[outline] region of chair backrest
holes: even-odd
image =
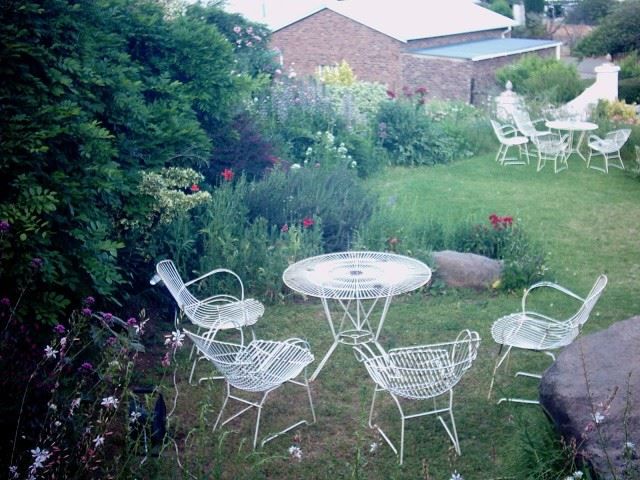
[[[237,358],[244,348],[243,345],[215,340],[211,336],[205,335],[199,335],[186,329],[183,331],[194,344],[199,353],[212,362],[219,371],[226,377],[234,374],[234,371],[238,368],[237,363]]]
[[[631,133],[631,129],[619,129],[607,133],[604,138],[613,142],[617,150],[619,150],[625,144],[629,137]]]
[[[453,342],[393,349],[387,353],[375,354],[368,348],[354,347],[358,359],[363,362],[370,376],[377,385],[394,394],[404,398],[417,399],[431,398],[443,394],[455,386],[463,375],[471,366],[476,357],[480,339],[478,333],[467,330],[463,330]]]
[[[601,295],[608,281],[607,275],[602,274],[597,279],[582,305],[578,311],[567,321],[575,328],[580,328],[585,324],[589,317],[591,312]]]
[[[505,139],[505,135],[503,133],[502,129],[503,127],[496,121],[492,119],[491,118],[490,122],[493,128],[494,132],[500,143],[504,143]]]
[[[190,305],[194,304],[198,301],[188,290],[185,286],[185,284],[175,266],[174,262],[171,260],[162,260],[156,266],[157,273],[169,291],[181,310]]]
[[[521,133],[528,137],[536,137],[537,131],[527,111],[519,109],[513,109],[512,116],[516,125],[516,126]]]

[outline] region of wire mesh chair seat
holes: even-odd
[[[539,282],[525,290],[521,303],[522,308],[520,312],[510,314],[500,318],[493,323],[491,329],[491,334],[495,342],[500,344],[500,352],[505,345],[506,351],[501,357],[499,352],[493,372],[489,390],[488,399],[491,395],[497,370],[509,356],[512,348],[517,348],[542,352],[548,355],[555,361],[553,351],[566,346],[573,342],[578,335],[606,286],[608,280],[605,275],[600,275],[597,279],[587,297],[583,298],[562,286],[549,282]],[[581,305],[576,312],[565,320],[559,320],[527,309],[527,300],[532,291],[544,287],[551,288],[578,301]],[[539,404],[539,401],[515,398],[502,398],[497,402],[509,401],[523,403]],[[541,374],[518,371],[515,375],[541,379]]]
[[[604,138],[594,135],[589,135],[588,144],[590,151],[587,163],[587,167],[607,173],[610,166],[624,170],[624,165],[620,154],[620,150],[624,145],[628,139],[631,133],[631,129],[619,129],[607,133]],[[603,167],[597,166],[591,164],[592,158],[598,156],[603,156]]]
[[[225,399],[213,428],[214,431],[253,408],[257,409],[256,423],[252,448],[256,448],[263,406],[269,394],[287,382],[304,387],[306,389],[313,421],[301,420],[262,440],[261,446],[286,432],[303,424],[312,424],[316,422],[316,417],[306,372],[306,367],[315,360],[307,342],[301,339],[293,338],[282,341],[253,340],[247,346],[216,340],[210,335],[201,335],[185,330],[187,334],[203,357],[211,361],[215,367],[224,377],[226,384]],[[247,406],[224,420],[222,420],[225,408],[230,398]],[[232,394],[232,387],[246,392],[263,393],[259,401],[254,401]],[[303,373],[305,378],[301,381],[294,380]]]
[[[527,145],[529,141],[528,137],[518,135],[518,131],[514,126],[507,124],[502,125],[494,120],[490,120],[494,132],[500,143],[500,146],[496,156],[495,160],[502,165],[522,164],[529,163],[529,154]],[[514,146],[518,146],[519,154],[518,158],[512,157],[507,157],[508,149]],[[526,160],[522,160],[523,150]]]
[[[532,140],[536,138],[542,137],[551,133],[551,130],[539,130],[536,128],[536,124],[546,121],[543,119],[532,120],[529,114],[526,110],[520,109],[514,109],[512,112],[512,117],[517,128],[522,134]]]
[[[243,327],[252,327],[264,313],[264,307],[262,303],[252,298],[245,298],[244,284],[238,275],[231,270],[223,268],[215,269],[195,279],[184,282],[172,260],[162,260],[156,266],[157,274],[150,283],[155,284],[161,281],[167,288],[176,302],[179,309],[199,330],[212,331],[214,336],[219,330],[239,329],[241,339],[241,343],[244,344]],[[239,297],[225,293],[219,293],[199,300],[189,288],[208,278],[217,275],[230,275],[238,284],[240,293]],[[195,358],[188,381],[191,382],[199,358]]]
[[[554,166],[554,174],[568,168],[566,157],[570,148],[568,134],[561,135],[556,133],[548,133],[542,136],[533,137],[532,141],[536,148],[538,158],[537,171],[542,170],[548,161],[553,162]]]
[[[477,332],[463,330],[453,342],[392,349],[386,352],[378,346],[380,352],[376,353],[366,344],[354,348],[355,355],[365,366],[375,385],[369,416],[369,427],[377,429],[394,452],[398,455],[398,449],[382,429],[373,422],[377,392],[386,391],[392,397],[400,413],[401,425],[399,463],[403,464],[405,423],[407,419],[436,414],[453,444],[457,455],[461,454],[459,442],[452,408],[453,390],[464,374],[471,366],[477,355],[480,338]],[[433,409],[406,415],[399,399],[416,400],[434,399]],[[448,404],[443,407],[436,407],[436,398],[449,393]],[[450,425],[442,418],[441,413],[448,413]]]

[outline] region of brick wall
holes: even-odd
[[[464,60],[427,57],[417,55],[405,54],[402,58],[404,87],[405,85],[412,91],[421,86],[427,87],[428,91],[427,99],[454,99],[469,102],[471,93],[471,81],[473,73],[473,65],[471,61]]]
[[[345,59],[360,81],[376,81],[387,85],[394,90],[401,86],[400,77],[401,66],[400,54],[404,44],[397,40],[356,22],[328,9],[325,9],[275,32],[272,37],[271,46],[279,49],[282,54],[285,69],[292,65],[297,75],[303,76],[314,75],[319,65],[331,66]]]
[[[472,32],[460,34],[413,40],[408,41],[406,48],[406,50],[413,50],[426,48],[430,48],[459,43],[472,41],[485,40],[496,38],[500,38],[505,31],[505,29],[497,29],[478,32]]]
[[[508,64],[514,63],[518,61],[525,55],[536,54],[543,57],[551,57],[555,58],[555,47],[548,48],[529,53],[506,56],[473,62],[473,76],[474,80],[472,100],[474,104],[482,103],[489,95],[493,96],[503,90],[504,86],[500,86],[496,84],[495,75],[496,70]]]

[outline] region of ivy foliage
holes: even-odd
[[[125,226],[153,212],[155,199],[139,188],[142,170],[158,170],[166,166],[193,167],[205,165],[212,148],[210,132],[226,124],[241,86],[233,72],[234,59],[231,45],[214,25],[189,12],[171,19],[155,0],[3,0],[0,12],[0,109],[3,120],[0,161],[0,176],[4,184],[0,192],[0,220],[6,223],[0,236],[0,293],[14,302],[29,285],[30,305],[38,305],[37,320],[49,321],[70,303],[67,299],[95,293],[116,301],[121,286],[132,281],[140,247],[135,232]],[[24,304],[23,318],[35,309]]]

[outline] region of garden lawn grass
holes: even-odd
[[[497,396],[537,397],[537,381],[524,378],[515,380],[501,369],[492,401],[487,401],[487,389],[498,350],[489,333],[491,323],[500,316],[519,309],[521,293],[481,292],[432,287],[394,299],[380,341],[386,348],[451,340],[464,328],[476,329],[483,338],[477,360],[454,390],[454,411],[463,456],[457,457],[436,417],[408,420],[405,442],[405,464],[399,467],[396,456],[366,424],[373,386],[363,366],[358,364],[349,347],[340,345],[312,386],[318,423],[298,430],[302,461],[292,460],[287,449],[295,443],[292,431],[253,454],[250,447],[254,414],[229,424],[228,434],[212,433],[205,425],[212,425],[223,397],[222,381],[192,387],[186,384],[189,370],[185,349],[179,371],[180,393],[176,418],[195,418],[194,411],[203,410],[203,426],[190,435],[186,448],[182,444],[182,461],[202,478],[246,478],[327,479],[339,478],[447,480],[455,469],[467,480],[523,478],[523,424],[533,431],[542,430],[547,421],[538,406],[495,404]],[[584,330],[587,334],[639,313],[638,276],[640,272],[640,183],[617,169],[606,175],[586,168],[582,160],[572,156],[569,170],[555,175],[549,166],[537,173],[534,165],[501,167],[488,155],[441,166],[417,168],[391,168],[368,182],[380,194],[383,206],[394,196],[393,213],[407,222],[422,222],[431,218],[450,226],[466,219],[488,224],[489,214],[512,215],[533,238],[543,243],[548,254],[548,280],[555,281],[585,296],[600,272],[609,275],[608,285]],[[256,336],[269,339],[307,338],[316,357],[311,373],[332,342],[319,300],[313,299],[268,307],[264,317],[256,326]],[[305,393],[292,387],[273,393],[266,405],[260,433],[264,435],[283,426],[287,420],[296,421],[292,411],[307,415]],[[549,365],[548,357],[536,353],[513,352],[509,370],[541,371]],[[383,394],[382,413],[378,420],[393,440],[399,440],[399,417],[394,405]],[[156,472],[159,478],[178,475],[172,453],[162,456]],[[177,422],[174,435],[182,439],[194,425]],[[559,301],[551,295],[539,298],[542,308]],[[204,374],[210,368],[203,361],[198,370]],[[374,454],[369,451],[373,442],[381,444]]]

